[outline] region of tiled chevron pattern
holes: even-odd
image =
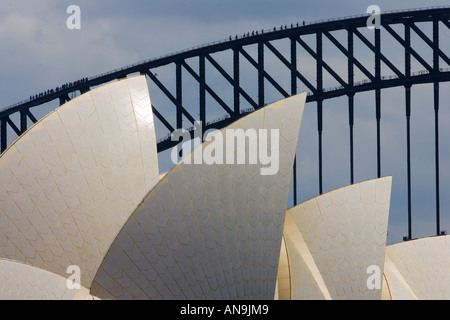
[[[397,300],[411,299],[428,300],[450,300],[450,236],[440,236],[438,237],[424,238],[391,245],[386,248],[386,257],[392,263],[386,264],[385,273],[389,293],[392,299]]]
[[[89,290],[85,288],[70,290],[66,284],[67,279],[53,273],[34,267],[20,263],[6,260],[0,260],[0,300],[93,300],[93,297],[89,295]]]
[[[391,178],[389,177],[364,182],[339,189],[312,199],[287,211],[284,232],[290,269],[290,282],[284,283],[291,289],[291,299],[370,299],[379,300],[381,296],[381,290],[368,290],[367,285],[367,280],[371,274],[367,274],[367,268],[372,265],[379,266],[381,273],[383,271],[390,201]],[[286,288],[279,285],[279,290],[286,290]]]
[[[31,128],[0,157],[0,299],[98,299],[95,295],[109,299],[250,299],[380,299],[382,292],[385,299],[450,299],[450,237],[427,238],[393,245],[385,248],[391,184],[391,178],[378,179],[340,189],[306,202],[286,212],[292,167],[306,95],[301,95],[278,102],[238,121],[226,129],[281,129],[279,172],[273,176],[260,176],[260,165],[188,165],[185,160],[168,173],[159,175],[154,122],[145,76],[141,76],[112,83],[89,92],[59,108]],[[369,291],[366,286],[369,265],[384,267],[383,290]],[[82,290],[69,290],[66,284],[70,264],[81,267]]]
[[[128,221],[112,245],[91,288],[92,294],[101,298],[132,299],[273,299],[274,295],[282,234],[294,159],[306,95],[302,94],[270,105],[245,117],[223,130],[235,128],[248,129],[280,129],[280,164],[278,174],[271,176],[260,175],[260,165],[192,165],[181,163],[168,173],[147,196]]]
[[[65,277],[68,265],[77,265],[82,269],[81,284],[89,288],[102,260],[119,231],[145,195],[146,191],[152,189],[159,179],[154,122],[146,80],[141,76],[108,84],[93,90],[71,101],[50,114],[30,129],[11,146],[0,158],[0,257],[34,266]]]
[[[289,260],[287,255],[287,251],[286,244],[283,236],[281,245],[279,265],[278,267],[277,284],[275,300],[291,300],[291,288],[290,284],[291,280]]]

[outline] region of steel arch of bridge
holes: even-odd
[[[160,105],[153,105],[154,115],[170,133],[179,128],[191,127],[198,120],[207,125],[202,129],[220,129],[248,113],[242,107],[242,100],[254,111],[269,103],[266,92],[269,86],[282,97],[288,97],[302,91],[310,91],[306,102],[314,102],[317,106],[318,157],[319,167],[319,193],[323,193],[322,144],[323,120],[323,101],[343,96],[348,96],[350,160],[350,182],[354,184],[354,156],[353,137],[354,115],[354,95],[361,92],[374,91],[377,129],[377,175],[381,178],[381,91],[386,88],[401,87],[405,89],[406,113],[408,220],[408,239],[412,239],[411,222],[411,140],[410,129],[411,105],[411,86],[419,84],[434,84],[435,137],[436,233],[440,235],[439,113],[439,83],[450,81],[450,69],[441,67],[440,60],[450,66],[450,53],[441,49],[439,38],[440,27],[450,30],[450,7],[438,7],[396,12],[382,13],[380,17],[381,29],[374,29],[369,37],[363,34],[367,26],[368,15],[311,23],[298,23],[232,36],[226,40],[142,62],[114,71],[61,86],[6,108],[0,111],[0,145],[2,153],[8,146],[7,132],[14,132],[18,137],[27,130],[30,124],[38,121],[30,109],[54,100],[62,104],[70,100],[70,95],[83,93],[98,85],[138,73],[147,75],[150,80],[151,93],[158,91],[169,100],[165,108],[172,108],[175,114],[174,121],[164,116]],[[389,60],[381,50],[383,38],[382,31],[394,39],[403,48],[404,66],[399,66]],[[345,56],[344,62],[347,67],[347,77],[340,76],[324,58],[324,39]],[[207,65],[218,73],[228,85],[233,102],[227,102],[208,84]],[[269,51],[286,69],[290,80],[287,85],[275,80],[269,72],[264,59]],[[193,115],[188,101],[183,99],[186,80],[188,74],[198,89],[198,117]],[[299,70],[298,48],[307,52],[315,63],[315,79],[311,80]],[[257,90],[246,90],[242,84],[243,61],[257,73]],[[217,121],[207,121],[207,96],[213,99],[225,111],[225,117]],[[363,45],[373,56],[374,70],[370,70],[356,56],[354,50],[355,40]],[[159,78],[155,70],[165,66],[172,66],[175,91],[171,90]],[[420,38],[432,51],[432,61],[428,61],[411,43],[412,34]],[[213,55],[220,52],[229,52],[232,57],[232,71],[228,71]],[[176,145],[168,136],[158,141],[158,152],[164,151]],[[294,166],[294,203],[297,204],[297,162]],[[431,24],[432,32],[431,38],[420,28],[419,23]],[[332,88],[325,88],[324,83],[325,76],[339,84]],[[335,31],[346,32],[346,44],[333,35]],[[413,58],[424,69],[419,72],[411,72]],[[367,78],[362,81],[355,81],[356,70]],[[20,123],[16,124],[10,117],[14,114],[19,114]],[[278,48],[280,41],[290,48],[286,52]],[[315,44],[310,46],[304,37],[313,37]],[[390,72],[387,76],[382,74],[382,64]],[[191,67],[194,60],[197,67]],[[396,29],[401,28],[400,34]]]

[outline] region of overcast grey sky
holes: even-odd
[[[334,1],[329,0],[136,0],[13,0],[0,2],[0,109],[42,91],[85,77],[89,77],[144,60],[191,47],[228,38],[229,36],[304,21],[312,21],[364,14],[369,5],[377,5],[384,11],[448,5],[448,0],[410,0],[406,1],[380,0],[361,1],[351,0]],[[403,91],[392,89],[383,94],[383,127],[386,132],[383,136],[383,175],[394,175],[395,199],[392,204],[390,227],[390,242],[398,242],[407,234],[404,183],[406,178],[404,170],[405,162],[404,137],[405,133],[404,108]],[[433,156],[432,140],[434,127],[433,114],[422,107],[430,105],[432,97],[428,86],[414,92],[417,108],[413,122],[413,136],[422,142],[413,151],[413,163],[417,172],[412,180],[422,182],[415,185],[413,192],[416,197],[414,213],[415,224],[413,229],[416,236],[425,236],[434,234],[434,207]],[[341,112],[332,104],[326,103],[325,107],[331,112],[324,114],[324,121],[330,125],[324,133],[324,146],[330,148],[324,156],[325,192],[348,183],[348,140],[347,111]],[[317,194],[317,157],[314,142],[309,145],[305,141],[316,141],[315,129],[316,121],[314,112],[306,110],[300,143],[304,145],[304,152],[300,155],[302,167],[299,174],[304,182],[300,188],[300,200],[305,200]],[[365,147],[374,141],[363,129],[369,128],[373,133],[375,122],[370,115],[373,110],[373,94],[358,95],[355,103],[366,106],[371,112],[359,111],[360,119],[356,127],[355,145],[362,150],[356,157],[359,164],[356,180],[375,178],[374,167],[374,149]],[[69,5],[78,5],[81,9],[81,30],[67,30],[66,23],[69,16],[65,11]],[[445,165],[445,160],[450,160],[448,144],[443,146],[441,158],[441,174],[444,186],[450,187],[450,168]],[[449,209],[450,205],[442,193],[442,229],[450,229]],[[441,140],[445,141],[450,113],[443,109],[441,117]],[[346,164],[343,168],[332,165],[335,160]],[[444,34],[450,39],[450,30],[443,30]],[[340,104],[345,106],[346,100],[339,99]],[[340,63],[337,59],[334,64],[338,69]],[[392,59],[396,58],[394,50]]]
[[[202,44],[228,38],[228,36],[304,20],[309,21],[363,14],[369,5],[376,4],[384,11],[438,5],[447,5],[448,1],[425,0],[391,1],[319,0],[313,1],[281,0],[127,0],[15,0],[0,2],[0,25],[1,71],[0,106],[6,106],[26,98],[33,92],[47,89],[64,82],[77,80],[82,77],[95,75],[146,59]],[[69,16],[66,12],[67,7],[72,4],[80,5],[82,17],[82,30],[70,30],[66,29],[66,21]]]

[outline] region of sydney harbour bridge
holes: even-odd
[[[404,212],[408,221],[408,234],[404,239],[412,239],[413,185],[412,176],[414,169],[411,159],[411,151],[415,144],[411,134],[412,100],[412,91],[415,86],[427,84],[433,87],[429,112],[434,118],[434,153],[426,155],[433,158],[434,167],[430,173],[434,180],[434,214],[429,218],[435,220],[435,235],[444,233],[441,227],[441,197],[450,191],[443,189],[443,179],[440,167],[440,154],[442,143],[439,138],[440,126],[440,103],[446,103],[442,98],[442,84],[450,80],[450,46],[445,46],[445,35],[450,33],[450,7],[438,7],[395,12],[383,12],[379,17],[379,26],[368,28],[369,14],[352,17],[313,22],[300,22],[232,35],[223,40],[144,61],[110,72],[57,86],[11,106],[0,109],[0,144],[2,152],[6,150],[9,144],[39,120],[38,114],[41,106],[53,102],[61,105],[78,95],[105,83],[137,74],[146,75],[149,82],[153,111],[160,126],[158,152],[162,152],[175,146],[177,142],[171,140],[170,133],[178,129],[185,128],[193,134],[194,121],[202,121],[204,130],[222,128],[251,112],[259,109],[276,100],[307,91],[307,107],[315,109],[318,173],[318,194],[324,193],[324,181],[327,177],[322,167],[327,159],[323,141],[325,102],[340,98],[347,99],[341,112],[348,115],[348,183],[355,183],[356,151],[354,141],[354,127],[357,122],[355,97],[363,93],[370,93],[373,99],[376,130],[373,148],[376,152],[376,173],[379,178],[383,175],[382,150],[383,120],[382,95],[384,90],[391,88],[401,88],[404,92],[404,119],[405,129],[402,139],[406,154],[404,166],[406,179],[398,182],[404,184],[407,194]],[[298,204],[297,161],[295,162],[293,180],[293,203]],[[339,70],[326,58],[331,50],[340,54]],[[392,42],[396,45],[395,55],[401,58],[401,63],[392,59],[387,53]],[[367,52],[365,56],[360,56],[359,51]],[[305,64],[304,56],[308,57],[309,64]],[[419,39],[422,46],[415,45]]]

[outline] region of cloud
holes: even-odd
[[[446,4],[441,1],[426,1],[414,0],[402,3],[384,0],[357,2],[348,0],[338,1],[258,0],[233,1],[213,0],[140,0],[126,1],[62,0],[18,1],[0,2],[0,47],[2,51],[0,62],[0,108],[39,92],[82,77],[92,76],[143,60],[260,29],[269,29],[298,22],[319,20],[364,14],[369,5],[378,4],[382,11]],[[383,91],[382,174],[394,174],[394,195],[391,236],[398,240],[407,233],[401,229],[405,220],[405,121],[403,88]],[[434,164],[433,137],[434,119],[431,90],[426,86],[415,86],[412,131],[415,143],[412,150],[414,174],[413,179],[413,191],[418,202],[414,202],[414,216],[418,225],[431,217],[429,211],[433,212]],[[344,97],[325,103],[325,118],[324,145],[328,148],[324,155],[324,187],[329,190],[349,183],[349,158],[347,101]],[[356,180],[375,178],[376,151],[374,93],[361,93],[356,96],[355,111],[358,117],[355,124],[355,168]],[[314,103],[307,105],[300,140],[302,152],[299,156],[299,198],[306,199],[318,194],[317,120]],[[449,133],[450,112],[444,106],[449,99],[448,88],[443,85],[441,101],[441,185],[450,188],[449,166],[450,160],[450,144],[446,138]],[[82,15],[82,30],[71,30],[66,29],[67,7],[72,4],[80,5]],[[342,63],[343,56],[340,51],[326,49],[325,58],[333,68],[338,68],[342,78],[346,80],[346,63]],[[315,66],[308,54],[299,49],[303,56],[299,61],[300,68],[314,84],[315,78]],[[247,91],[256,91],[253,68],[242,59],[245,73],[241,76]],[[390,59],[394,59],[399,69],[403,70],[403,52],[399,53],[398,46],[385,45],[382,49]],[[277,69],[283,69],[269,53],[265,63],[274,65],[267,71],[277,80],[284,83],[283,77],[289,72],[277,73]],[[373,72],[373,52],[355,49],[359,61]],[[443,229],[450,228],[449,219],[444,217],[450,205],[442,194]],[[190,86],[185,98],[194,106],[198,93],[196,86]],[[448,51],[450,32],[444,28],[441,34],[441,46]],[[267,99],[272,101],[280,97],[275,90],[267,89]],[[430,228],[424,225],[423,229],[416,227],[418,234],[426,234]],[[172,78],[162,71],[159,77],[170,82]],[[367,78],[361,72],[356,72],[356,81]],[[334,86],[337,82],[327,77],[326,86]],[[415,62],[413,72],[424,69]],[[415,44],[425,47],[416,36]],[[219,92],[223,82],[217,81]],[[197,111],[193,108],[192,113],[195,117]],[[393,74],[387,68],[386,75]],[[173,116],[173,110],[165,111]]]

